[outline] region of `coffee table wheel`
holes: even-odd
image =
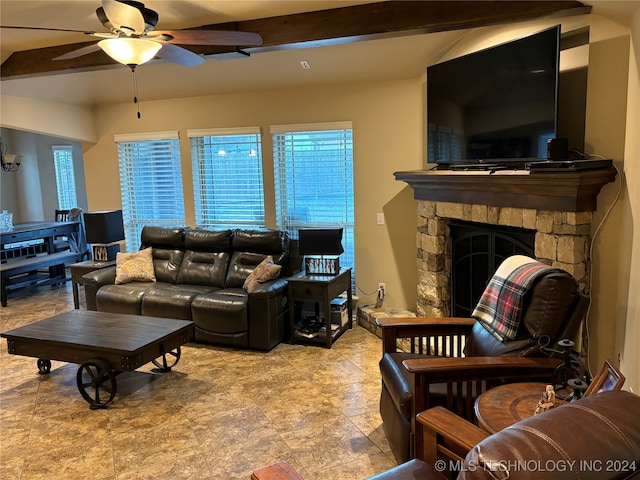
[[[165,353],[161,356],[151,361],[161,372],[166,372],[171,371],[171,368],[177,364],[181,356],[181,348],[179,345],[177,348],[169,352]]]
[[[42,375],[49,374],[51,370],[51,361],[47,359],[38,359],[37,362],[38,369],[38,373]]]
[[[115,396],[117,389],[115,374],[106,363],[98,359],[92,359],[80,366],[77,372],[77,386],[82,396],[90,405],[90,409],[106,408],[107,404],[111,402]]]

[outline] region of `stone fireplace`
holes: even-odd
[[[582,291],[588,295],[590,264],[589,252],[593,214],[597,207],[597,196],[604,184],[614,181],[616,172],[614,167],[582,171],[540,172],[516,171],[497,174],[485,172],[415,171],[395,172],[396,179],[407,183],[413,188],[417,206],[417,260],[418,276],[416,313],[393,309],[383,312],[370,308],[358,308],[358,323],[380,336],[374,318],[381,316],[418,316],[439,317],[451,315],[451,285],[452,271],[450,223],[462,221],[487,226],[513,227],[534,232],[534,256],[541,262],[564,269],[576,278]]]
[[[491,206],[482,204],[475,204],[429,201],[418,201],[417,236],[418,293],[417,312],[419,316],[450,316],[451,268],[451,242],[449,222],[459,220],[488,225],[495,225],[521,228],[535,231],[535,257],[544,263],[564,269],[573,275],[581,285],[582,290],[587,291],[589,269],[588,248],[590,239],[592,212],[574,212]]]
[[[418,199],[417,216],[417,261],[418,275],[417,316],[451,316],[451,286],[452,270],[450,222],[464,221],[489,227],[493,226],[512,227],[533,231],[535,235],[534,256],[541,262],[566,270],[575,277],[584,293],[588,293],[590,266],[589,250],[591,239],[592,212],[596,210],[597,196],[602,186],[615,179],[615,168],[559,172],[510,172],[506,174],[491,174],[487,172],[458,172],[434,171],[396,172],[396,179],[407,182],[414,190],[414,198]]]

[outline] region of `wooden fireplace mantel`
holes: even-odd
[[[503,207],[525,208],[574,212],[595,211],[597,207],[597,196],[604,185],[615,180],[616,168],[610,167],[599,169],[580,171],[553,172],[505,171],[495,173],[468,171],[433,171],[423,170],[394,172],[396,180],[405,182],[414,189],[414,199],[458,203],[479,204]]]

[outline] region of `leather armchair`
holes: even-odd
[[[411,458],[422,448],[422,430],[416,427],[416,413],[441,404],[469,421],[473,420],[473,404],[478,395],[497,384],[527,380],[548,381],[560,360],[546,358],[540,344],[553,347],[559,339],[574,338],[585,314],[588,301],[579,291],[575,279],[567,272],[555,270],[540,277],[525,296],[522,317],[514,340],[499,342],[476,318],[383,318],[376,321],[382,332],[383,354],[380,364],[382,383],[380,410],[384,430],[396,459],[400,464]]]
[[[369,478],[369,480],[404,480],[411,478],[430,480],[440,480],[457,476],[457,480],[490,480],[516,478],[523,480],[536,479],[585,479],[614,480],[640,477],[640,421],[637,414],[640,409],[640,397],[625,391],[609,391],[590,396],[521,421],[508,428],[491,435],[442,407],[436,407],[420,413],[417,418],[425,440],[424,447],[418,457],[387,471]]]

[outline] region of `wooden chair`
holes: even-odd
[[[383,355],[380,364],[382,384],[380,410],[384,430],[397,462],[401,463],[413,457],[422,447],[422,430],[416,427],[416,414],[434,406],[441,405],[472,422],[474,401],[481,393],[498,384],[530,380],[547,382],[560,361],[546,356],[540,349],[545,346],[554,346],[559,339],[575,337],[588,305],[588,299],[580,294],[577,283],[569,273],[559,270],[553,270],[539,278],[525,296],[522,317],[514,340],[499,341],[476,318],[383,318],[376,321],[382,332]]]
[[[71,249],[70,247],[68,239],[66,236],[54,237],[54,248],[55,252],[59,252]],[[56,209],[54,218],[56,222],[66,222],[70,220],[70,210],[60,210]]]

